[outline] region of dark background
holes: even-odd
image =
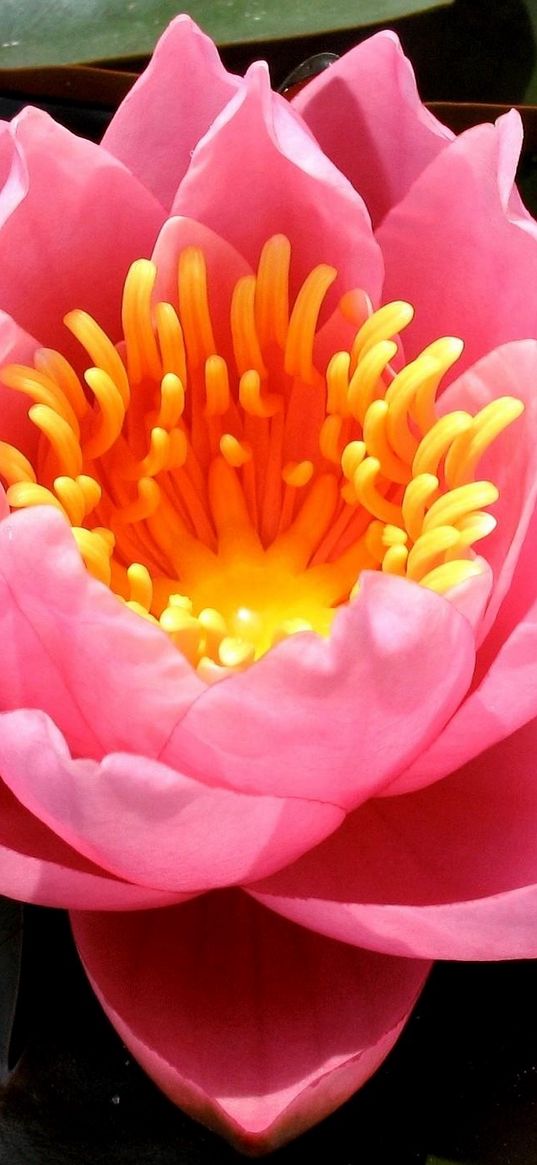
[[[312,1165],[313,1160],[334,1165],[433,1165],[433,1159],[469,1165],[533,1165],[537,1160],[537,962],[502,964],[438,964],[399,1043],[375,1077],[339,1111],[293,1143],[263,1159],[270,1165]],[[0,1095],[0,1162],[4,1165],[241,1165],[246,1159],[184,1115],[160,1094],[131,1058],[102,1013],[86,981],[72,945],[67,918],[60,912],[30,907],[25,910],[24,951],[20,994],[12,1045],[13,1072]]]
[[[439,1161],[469,1165],[537,1165],[537,963],[438,965],[401,1040],[374,1079],[336,1114],[286,1148],[265,1159],[268,1165],[309,1165],[314,1157],[332,1165],[441,1165]],[[25,908],[20,987],[10,1052],[10,1072],[0,1092],[0,1165],[231,1165],[246,1160],[169,1104],[134,1063],[99,1009],[76,959],[66,917],[55,911]],[[415,65],[423,98],[430,101],[513,104],[537,102],[537,0],[456,0],[454,6],[393,23]],[[98,141],[127,82],[113,72],[90,78],[91,70],[0,73],[0,116],[10,117],[31,99],[75,131]],[[341,53],[374,30],[364,29],[294,41],[230,47],[223,54],[227,67],[240,72],[255,58],[268,57],[275,87],[309,55],[322,51]],[[0,1050],[9,1030],[17,967],[18,910],[14,909],[0,934]],[[537,213],[537,129],[531,113],[526,113],[527,143],[519,175],[526,201]],[[122,68],[137,70],[141,61],[122,62]],[[476,110],[473,120],[487,119]]]

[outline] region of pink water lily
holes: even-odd
[[[391,32],[373,36],[309,85],[290,106],[272,93],[263,64],[239,78],[226,74],[210,41],[184,16],[172,24],[98,147],[75,137],[32,108],[2,127],[0,223],[0,477],[0,570],[2,666],[0,674],[0,893],[70,910],[77,945],[98,998],[135,1057],[173,1101],[249,1150],[269,1149],[320,1119],[356,1090],[381,1063],[402,1029],[435,958],[497,959],[537,956],[537,794],[533,771],[537,707],[537,583],[534,558],[537,475],[537,312],[530,291],[537,277],[537,229],[513,187],[521,130],[515,113],[455,137],[421,106],[409,64]]]

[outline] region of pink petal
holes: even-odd
[[[26,109],[11,123],[12,165],[9,179],[0,196],[0,301],[4,310],[45,345],[75,351],[75,343],[61,323],[64,313],[77,306],[89,311],[114,338],[118,337],[122,285],[129,265],[136,257],[149,255],[163,218],[163,209],[122,165],[99,147],[71,134],[39,110]]]
[[[483,624],[485,612],[489,601],[493,586],[493,574],[486,560],[477,555],[477,560],[481,569],[481,573],[471,577],[452,587],[447,591],[445,597],[469,621],[478,642]]]
[[[78,854],[22,807],[4,784],[0,780],[0,893],[9,897],[52,907],[117,911],[167,905],[181,897],[116,880]]]
[[[485,641],[479,650],[475,686],[487,672],[501,649],[518,627],[533,619],[532,609],[536,602],[537,554],[537,511],[534,510],[514,571],[508,592]]]
[[[175,1103],[232,1139],[242,1150],[261,1152],[295,1136],[334,1109],[369,1077],[392,1047],[427,975],[428,963],[382,957],[328,941],[288,924],[235,892],[206,896],[177,909],[112,918],[88,913],[73,915],[74,936],[94,989],[119,1034],[147,1072]]]
[[[0,768],[5,782],[25,806],[77,851],[119,877],[154,888],[188,894],[266,876],[320,842],[342,822],[343,810],[314,801],[246,795],[203,785],[145,756],[129,753],[108,755],[101,763],[88,759],[72,759],[64,738],[47,716],[37,711],[24,710],[0,715]]]
[[[171,205],[179,184],[189,166],[193,150],[220,111],[243,83],[240,79],[231,75],[223,68],[214,43],[184,14],[172,21],[157,44],[150,64],[124,100],[102,139],[102,145],[124,164],[168,211]]]
[[[18,205],[24,195],[27,175],[20,151],[15,150],[12,132],[12,123],[1,120],[0,125],[0,220],[4,221]]]
[[[28,399],[0,383],[0,440],[15,445],[31,458],[37,443],[37,429],[27,420],[28,406]],[[33,363],[33,357],[38,344],[34,338],[18,326],[12,318],[4,312],[0,311],[0,369],[9,363]]]
[[[448,602],[424,588],[391,575],[365,572],[358,600],[338,613],[329,640],[311,634],[295,635],[277,646],[248,670],[209,688],[189,709],[159,756],[161,760],[206,782],[266,794],[319,799],[348,807],[357,805],[401,771],[436,736],[467,690],[474,664],[474,637],[468,622]]]
[[[507,341],[535,335],[537,318],[533,297],[526,292],[537,283],[537,238],[522,226],[518,216],[513,214],[505,197],[512,187],[520,146],[520,120],[513,110],[494,125],[482,125],[466,131],[445,148],[416,181],[400,204],[391,210],[377,232],[386,263],[385,299],[405,298],[416,307],[415,321],[405,333],[405,350],[408,358],[441,334],[461,336],[465,340],[464,366],[470,365],[488,351]]]
[[[351,181],[366,203],[374,225],[378,224],[390,208],[400,202],[415,180],[453,138],[453,134],[425,109],[419,98],[413,71],[394,33],[385,31],[373,36],[349,52],[307,85],[293,101],[294,108],[301,114],[325,153]]]
[[[348,818],[338,833],[294,865],[255,888],[255,897],[294,921],[337,939],[400,955],[464,960],[536,957],[537,953],[537,787],[533,763],[537,745],[537,720],[449,778],[417,793],[370,802]]]
[[[330,263],[339,271],[339,294],[356,286],[365,287],[372,299],[378,299],[382,278],[382,258],[372,235],[368,215],[358,194],[323,154],[286,102],[271,93],[268,75],[261,64],[249,70],[243,88],[220,115],[194,151],[192,161],[172,207],[172,213],[194,217],[223,237],[245,257],[252,267],[256,267],[262,245],[273,234],[284,232],[293,244],[292,285],[293,293],[316,263]]]
[[[482,678],[478,679],[472,691],[438,737],[386,791],[390,795],[418,789],[451,773],[537,716],[537,599],[532,607],[501,646]]]
[[[84,567],[68,525],[51,507],[39,507],[15,513],[0,523],[0,633],[2,645],[2,667],[0,671],[0,710],[39,708],[51,715],[76,754],[100,758],[109,751],[132,751],[155,757],[190,703],[205,687],[165,634],[129,610],[104,585],[95,581]]]

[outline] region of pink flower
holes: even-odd
[[[490,959],[537,955],[537,791],[532,769],[537,708],[535,521],[537,401],[536,283],[537,230],[512,186],[521,137],[516,113],[455,138],[420,105],[410,69],[392,33],[372,37],[310,85],[290,107],[271,93],[264,66],[254,66],[244,80],[225,73],[210,42],[183,16],[164,34],[149,68],[118,112],[100,148],[75,138],[34,109],[3,126],[0,255],[2,444],[0,748],[0,893],[70,909],[81,957],[104,1009],[136,1057],[168,1096],[246,1148],[269,1148],[321,1118],[361,1085],[393,1046],[435,958]],[[364,324],[372,306],[395,304]],[[289,254],[291,323],[285,313]]]

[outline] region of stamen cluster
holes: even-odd
[[[123,342],[116,346],[88,313],[74,309],[64,320],[90,360],[82,378],[59,352],[40,349],[33,367],[11,365],[0,372],[3,384],[30,397],[29,419],[40,432],[35,466],[19,449],[0,441],[0,470],[12,509],[44,504],[58,508],[70,524],[87,569],[139,614],[158,623],[209,681],[248,664],[285,636],[308,628],[327,635],[337,606],[356,596],[361,570],[382,569],[443,593],[482,569],[472,547],[494,528],[495,520],[485,509],[499,497],[494,483],[473,479],[481,457],[496,436],[522,412],[522,403],[508,396],[495,400],[474,416],[463,410],[438,417],[435,402],[441,380],[460,355],[463,343],[453,337],[436,340],[411,363],[396,370],[400,334],[413,317],[407,302],[389,303],[363,320],[349,349],[336,352],[322,372],[318,366],[319,314],[338,272],[326,264],[312,270],[289,305],[290,243],[278,235],[264,245],[256,273],[242,277],[235,285],[229,309],[229,340],[223,352],[216,349],[204,253],[190,246],[179,255],[177,303],[153,302],[157,271],[153,262],[138,259],[129,270],[122,299]],[[340,302],[341,320],[352,318],[366,298],[355,293]]]

